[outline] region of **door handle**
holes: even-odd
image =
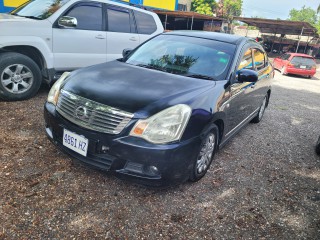
[[[105,39],[105,37],[104,36],[99,34],[100,35],[95,36],[96,39]]]
[[[136,37],[132,37],[128,40],[135,41],[137,41],[137,38]]]

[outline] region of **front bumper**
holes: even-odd
[[[55,110],[55,106],[46,102],[44,109],[44,116],[46,124],[46,132],[49,139],[62,150],[77,159],[95,168],[106,171],[110,171],[116,174],[120,178],[147,185],[154,186],[166,186],[180,183],[188,179],[190,171],[199,152],[201,142],[200,137],[193,138],[186,141],[170,144],[158,145],[152,144],[142,139],[129,136],[127,136],[136,120],[131,121],[126,128],[119,135],[113,135],[97,132],[80,127],[72,123],[65,119]],[[66,129],[79,135],[85,136],[89,140],[87,156],[83,156],[63,145],[63,130]]]

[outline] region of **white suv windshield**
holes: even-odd
[[[62,6],[70,0],[31,0],[33,1],[28,1],[27,3],[22,5],[10,13],[13,15],[25,17],[42,20],[43,19],[45,19],[49,17],[54,13]]]

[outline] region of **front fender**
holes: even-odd
[[[17,37],[10,37],[4,36],[6,37],[1,37],[1,42],[0,46],[1,48],[10,47],[18,47],[16,46],[22,47],[24,46],[29,47],[33,47],[39,51],[42,55],[42,56],[45,61],[47,68],[54,68],[53,63],[53,54],[50,47],[44,40],[38,37],[28,36],[19,38]],[[51,39],[46,40],[51,42]]]

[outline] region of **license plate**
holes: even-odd
[[[63,145],[68,148],[84,156],[87,156],[88,143],[88,139],[83,136],[81,136],[66,129],[64,129],[63,136]]]
[[[302,69],[306,69],[306,66],[301,65],[300,68]]]

